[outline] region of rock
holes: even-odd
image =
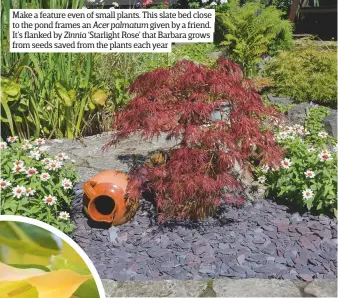
[[[286,98],[276,97],[270,94],[268,94],[268,98],[271,103],[276,105],[285,106],[289,105],[293,103],[293,100],[290,98]]]
[[[108,231],[109,235],[109,240],[110,242],[115,243],[118,236],[117,232],[119,231],[119,228],[115,227],[116,226],[111,226]]]
[[[306,285],[304,289],[303,288],[304,293],[311,295],[315,297],[337,297],[337,280],[321,280],[317,279]]]
[[[299,124],[304,125],[305,120],[309,114],[309,111],[311,107],[311,104],[307,103],[301,103],[292,107],[292,108],[288,110],[287,114],[288,118],[292,125],[293,124]]]
[[[337,138],[337,110],[330,110],[330,114],[323,119],[323,122],[325,126],[325,128],[329,135],[334,136],[332,137]]]
[[[217,297],[283,297],[302,297],[301,293],[297,286],[291,281],[284,280],[268,279],[241,279],[237,280],[225,279],[216,279],[214,281],[213,288],[217,294]]]

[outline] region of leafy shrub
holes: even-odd
[[[336,140],[328,136],[321,121],[326,114],[323,110],[326,108],[314,107],[310,110],[309,118],[306,121],[305,128],[299,125],[295,125],[291,127],[285,126],[278,127],[277,137],[279,142],[286,152],[285,158],[281,160],[279,168],[272,168],[267,165],[263,166],[259,171],[259,182],[268,184],[268,194],[277,197],[283,197],[299,206],[306,206],[307,210],[318,211],[322,214],[334,212],[337,215],[337,145],[333,146]]]
[[[275,144],[272,132],[262,128],[262,121],[266,115],[279,115],[276,110],[265,107],[259,96],[251,87],[251,83],[244,78],[239,66],[230,60],[219,60],[212,68],[184,60],[167,69],[161,68],[141,75],[128,89],[135,97],[117,115],[114,125],[116,132],[110,144],[113,144],[139,131],[143,138],[148,140],[165,133],[169,139],[176,139],[179,145],[163,153],[164,157],[160,163],[148,163],[131,174],[133,178],[128,186],[128,196],[132,199],[138,199],[143,186],[151,188],[156,195],[157,205],[163,218],[186,218],[201,219],[213,213],[217,207],[222,197],[226,198],[232,190],[240,187],[233,172],[234,164],[237,163],[244,168],[250,168],[249,158],[253,157],[272,164],[282,156],[282,152]],[[211,116],[217,108],[223,110],[226,117],[222,120],[211,121]],[[224,105],[228,106],[227,113]],[[252,144],[256,144],[255,151]]]
[[[229,57],[242,65],[249,73],[255,70],[257,64],[264,54],[274,55],[278,50],[285,49],[289,49],[292,45],[292,24],[287,20],[282,20],[282,12],[272,6],[266,7],[262,4],[258,2],[248,2],[241,6],[239,0],[231,0],[228,4],[228,9],[224,12],[216,14],[217,18],[216,25],[217,35],[222,35],[224,39],[220,44],[224,47]]]
[[[285,96],[293,98],[296,102],[301,102],[314,100],[321,103],[336,106],[337,100],[337,70],[336,49],[317,45],[314,41],[308,40],[304,40],[298,44],[290,51],[283,51],[269,61],[265,67],[264,75],[272,79],[274,83],[270,91],[279,96]]]
[[[68,157],[63,153],[59,153],[54,157],[50,157],[47,153],[48,148],[44,145],[44,139],[37,139],[33,141],[26,140],[22,143],[18,142],[18,137],[9,137],[6,142],[0,142],[1,156],[1,176],[0,180],[1,188],[1,195],[0,214],[10,214],[21,215],[38,219],[54,226],[65,232],[70,232],[72,229],[69,219],[69,213],[72,196],[72,190],[73,184],[76,179],[76,174],[70,165],[66,164]]]

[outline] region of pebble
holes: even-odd
[[[157,224],[155,207],[148,201],[140,200],[140,206],[132,221],[117,227],[94,227],[82,211],[82,183],[75,186],[75,197],[72,203],[72,218],[75,228],[71,236],[85,251],[96,267],[101,277],[120,281],[127,280],[146,280],[183,279],[198,280],[223,276],[231,278],[277,278],[293,280],[310,281],[316,278],[337,279],[337,220],[324,216],[316,216],[308,214],[291,213],[286,206],[278,205],[272,200],[263,200],[246,203],[240,208],[223,204],[221,210],[217,217],[198,222],[170,222],[163,224]],[[227,220],[230,216],[232,221]]]

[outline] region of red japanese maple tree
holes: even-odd
[[[152,167],[146,164],[132,173],[128,188],[128,196],[132,199],[138,199],[143,185],[149,185],[155,193],[157,205],[165,219],[178,218],[200,219],[213,213],[226,193],[241,187],[232,170],[236,161],[243,167],[251,167],[250,158],[254,158],[265,164],[274,165],[282,156],[282,151],[275,143],[273,133],[263,127],[265,119],[270,116],[279,117],[278,111],[265,106],[249,80],[245,79],[240,67],[230,60],[221,59],[211,68],[186,60],[182,60],[172,67],[165,69],[161,68],[141,75],[128,89],[134,98],[117,115],[113,125],[116,132],[110,144],[114,144],[134,133],[139,132],[144,139],[149,140],[163,133],[178,141],[178,145],[168,151],[164,162]],[[214,111],[223,107],[225,102],[230,109],[228,117],[223,120],[211,121],[211,116]]]

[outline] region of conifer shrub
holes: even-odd
[[[162,157],[156,159],[160,162],[149,162],[132,172],[127,192],[130,199],[138,199],[146,186],[153,191],[160,214],[159,219],[202,219],[214,213],[221,200],[229,197],[233,198],[233,191],[241,188],[234,171],[234,163],[238,164],[244,169],[251,169],[253,159],[259,163],[274,165],[280,161],[283,153],[275,143],[274,136],[266,120],[272,117],[279,117],[279,112],[273,108],[264,106],[258,93],[256,93],[252,83],[245,79],[239,65],[227,59],[217,60],[214,66],[209,67],[186,60],[181,60],[171,67],[165,69],[161,68],[140,75],[129,88],[132,99],[117,115],[113,124],[115,131],[113,138],[107,146],[115,144],[132,134],[138,133],[146,140],[150,140],[163,134],[177,141],[177,145],[162,153]],[[226,105],[229,113],[221,120],[210,120],[215,110],[221,109]]]

